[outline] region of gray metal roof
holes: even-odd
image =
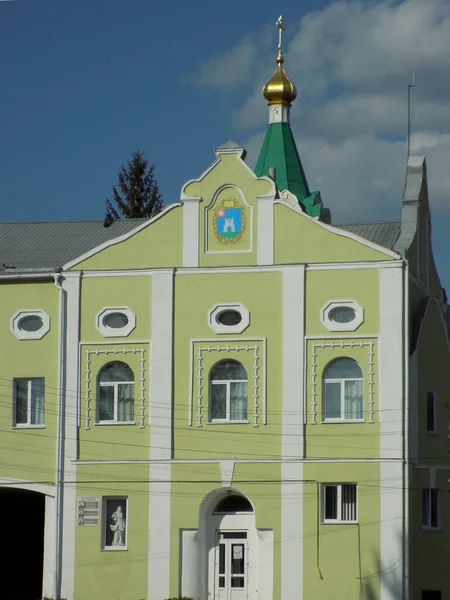
[[[380,222],[376,223],[361,223],[338,225],[334,227],[353,233],[374,243],[392,250],[400,234],[401,226],[401,222]]]
[[[148,219],[124,219],[115,221],[108,227],[104,227],[103,221],[44,222],[34,223],[0,223],[0,272],[6,272],[11,273],[36,269],[50,271],[59,269],[66,263],[80,256],[99,245],[129,232],[143,223]]]
[[[44,222],[34,223],[0,223],[0,273],[9,273],[33,271],[54,271],[59,269],[68,262],[82,255],[99,245],[129,232],[143,223],[147,219],[125,219],[116,221],[108,227],[104,227],[103,221]],[[340,225],[335,227],[348,231],[387,248],[392,249],[400,233],[400,223],[396,222],[389,223],[364,223]]]

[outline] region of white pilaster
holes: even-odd
[[[65,279],[62,284],[66,299],[65,318],[65,326],[66,330],[65,339],[64,398],[64,481],[76,481],[76,465],[72,462],[77,459],[78,437],[78,425],[79,403],[78,398],[79,378],[78,374],[79,366],[80,316],[80,301],[81,275],[77,273],[65,274]],[[70,599],[74,598],[75,558],[76,499],[77,490],[75,485],[63,485],[63,517],[62,540],[61,581],[61,597]]]
[[[56,546],[55,541],[55,522],[56,508],[55,497],[47,495],[45,497],[45,514],[44,537],[43,579],[42,586],[42,592],[43,596],[53,597],[54,592],[54,577],[55,555],[55,550]]]
[[[303,404],[304,390],[304,299],[305,265],[286,266],[283,271],[283,381],[282,448],[283,461],[281,471],[281,496],[281,600],[302,599],[303,581],[303,464],[301,460],[304,456],[304,408]],[[284,462],[297,457],[300,462]]]
[[[274,261],[274,194],[268,195],[261,195],[257,197],[258,206],[257,235],[257,265],[273,265]]]
[[[380,600],[400,600],[404,598],[404,573],[402,568],[403,562],[397,559],[404,555],[406,542],[404,531],[404,472],[402,459],[404,443],[404,433],[403,412],[405,377],[404,344],[404,293],[402,264],[391,268],[380,269],[380,336],[379,359],[379,401],[380,439],[380,542],[380,574],[381,581]],[[395,570],[391,565],[398,565]],[[407,522],[405,514],[405,528]]]
[[[183,206],[183,267],[198,267],[199,263],[199,214],[201,198],[182,198]]]
[[[172,426],[173,331],[174,270],[161,270],[152,275],[152,343],[150,374],[150,432],[149,507],[148,600],[158,600],[169,597],[170,573],[170,546],[171,488]]]
[[[274,104],[269,105],[269,124],[279,123],[283,123],[290,124],[290,104],[280,103]]]

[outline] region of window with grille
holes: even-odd
[[[322,488],[322,519],[324,523],[347,522],[357,522],[357,484],[324,484]]]

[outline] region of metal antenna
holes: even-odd
[[[415,71],[414,70],[413,75],[412,83],[408,85],[408,121],[407,144],[407,155],[409,159],[411,147],[411,136],[412,124],[414,101],[415,75]]]

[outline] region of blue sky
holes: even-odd
[[[273,71],[276,42],[275,19],[282,12],[286,23],[286,67],[301,93],[293,108],[293,127],[311,188],[321,190],[325,204],[331,208],[335,222],[399,219],[405,167],[406,89],[414,68],[417,74],[414,150],[428,157],[436,256],[444,284],[450,287],[450,271],[447,262],[449,216],[447,171],[450,158],[450,84],[450,44],[450,6],[446,0],[352,1],[327,2],[320,0],[270,2],[265,0],[256,3],[231,0],[222,4],[203,1],[174,3],[143,0],[0,0],[0,115],[0,188],[3,221],[86,219],[103,219],[105,198],[109,196],[121,164],[129,158],[133,149],[141,149],[156,166],[156,174],[166,203],[177,202],[183,182],[198,175],[214,160],[213,149],[231,137],[248,146],[250,163],[255,160],[266,124],[266,107],[259,88]],[[416,42],[418,30],[428,42],[426,46]]]

